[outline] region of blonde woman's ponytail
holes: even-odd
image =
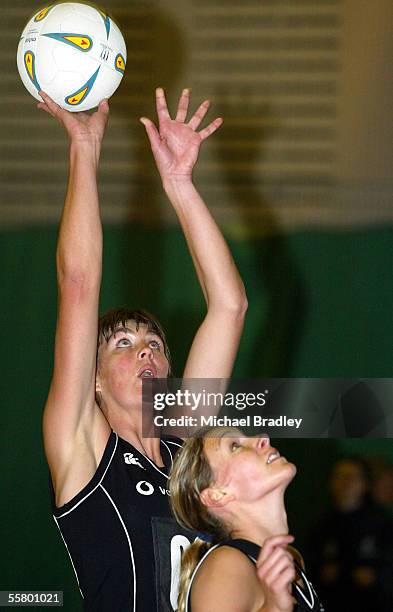
[[[214,437],[214,428],[198,436],[186,440],[182,448],[177,454],[174,461],[169,481],[170,491],[170,501],[173,513],[178,523],[189,529],[205,534],[211,538],[214,544],[229,537],[228,528],[204,506],[200,498],[200,493],[213,483],[213,473],[204,451],[204,440],[206,436]],[[180,579],[178,606],[179,612],[186,612],[186,598],[189,582],[195,568],[199,561],[212,545],[204,540],[197,539],[183,554]]]
[[[187,612],[186,605],[186,597],[190,580],[196,566],[211,546],[211,544],[200,539],[197,539],[187,548],[183,555],[181,563],[181,569],[179,585],[178,610],[177,612]]]

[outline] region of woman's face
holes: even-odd
[[[169,370],[168,360],[165,355],[163,341],[159,336],[149,331],[146,325],[140,324],[137,330],[135,321],[129,320],[125,327],[118,327],[110,338],[100,346],[98,356],[97,381],[97,390],[101,393],[104,405],[113,400],[119,405],[125,407],[141,401],[142,387],[142,379],[147,378],[166,378]]]
[[[330,484],[332,494],[334,500],[338,506],[350,504],[351,505],[356,505],[361,503],[367,491],[367,481],[362,466],[358,463],[350,459],[343,459],[335,464],[331,477]]]
[[[233,495],[240,501],[255,501],[271,492],[280,488],[285,489],[296,473],[295,465],[287,461],[276,449],[272,447],[268,436],[260,437],[246,437],[240,432],[233,429],[224,431],[219,438],[205,438],[204,450],[214,475],[215,481],[215,486],[228,488]]]

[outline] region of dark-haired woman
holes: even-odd
[[[109,112],[108,101],[103,101],[95,113],[70,113],[60,108],[43,92],[39,107],[57,119],[66,129],[70,143],[70,169],[67,193],[60,227],[57,250],[57,270],[59,301],[53,377],[44,414],[44,440],[54,491],[54,517],[64,540],[73,565],[86,610],[155,612],[175,609],[177,596],[177,565],[182,551],[189,542],[186,535],[170,516],[167,485],[168,470],[181,441],[142,437],[141,390],[143,377],[167,377],[170,368],[168,347],[162,329],[154,318],[140,311],[121,310],[110,313],[101,320],[97,347],[98,306],[102,267],[102,236],[97,187],[97,173],[101,147]],[[246,304],[244,287],[224,239],[191,180],[202,142],[222,124],[218,118],[197,132],[210,104],[206,100],[188,120],[189,90],[183,90],[174,119],[169,114],[163,89],[156,90],[158,129],[150,119],[142,118],[165,191],[180,221],[207,305],[207,313],[196,334],[187,359],[184,376],[190,378],[206,377],[229,378],[242,330]],[[149,248],[146,244],[146,257],[148,269]]]
[[[218,610],[225,612],[323,612],[323,607],[305,573],[302,559],[299,553],[288,545],[294,540],[289,534],[284,501],[285,490],[296,474],[296,467],[272,448],[268,437],[246,438],[242,433],[232,429],[216,428],[199,437],[191,438],[185,442],[175,459],[170,479],[171,503],[176,519],[184,526],[207,534],[211,540],[210,545],[198,540],[189,547],[183,558],[178,612],[212,612]]]

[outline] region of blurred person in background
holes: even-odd
[[[376,505],[390,514],[393,515],[393,464],[382,457],[373,457],[367,461],[372,475],[371,492],[372,498]]]
[[[333,467],[329,483],[332,506],[315,524],[310,532],[307,550],[307,557],[310,563],[310,572],[325,603],[328,612],[347,612],[352,609],[361,612],[391,612],[393,608],[393,523],[371,498],[371,482],[369,469],[365,461],[358,457],[347,457],[336,462]]]

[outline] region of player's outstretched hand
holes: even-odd
[[[158,120],[158,127],[149,119],[143,116],[140,120],[145,127],[159,172],[163,180],[173,178],[191,178],[193,168],[197,160],[200,147],[203,141],[219,128],[224,121],[218,117],[202,130],[197,131],[209,108],[210,102],[206,99],[199,107],[188,122],[186,120],[190,98],[190,89],[184,89],[179,100],[176,117],[172,119],[169,113],[163,88],[157,88],[156,93],[156,104]]]
[[[266,599],[265,603],[262,609],[271,612],[292,612],[294,608],[294,601],[291,592],[291,585],[296,575],[293,556],[286,549],[287,545],[293,541],[293,537],[289,535],[281,535],[268,538],[263,545],[257,561],[257,574],[259,579],[262,584]]]
[[[52,100],[46,93],[41,91],[39,92],[44,102],[38,103],[37,107],[43,110],[58,120],[61,125],[65,128],[69,137],[72,142],[80,142],[92,143],[100,145],[104,136],[109,114],[109,105],[107,100],[101,101],[97,110],[93,113],[79,112],[73,113],[63,109]]]

